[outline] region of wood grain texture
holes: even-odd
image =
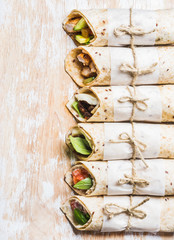
[[[62,29],[62,21],[68,12],[75,8],[112,8],[116,7],[125,8],[130,7],[148,9],[174,8],[174,1],[150,0],[137,0],[133,1],[125,0],[54,0],[0,0],[0,100],[1,104],[0,111],[0,165],[0,240],[55,240],[59,239],[66,240],[83,240],[122,239],[127,240],[134,239],[173,239],[174,235],[153,234],[100,234],[75,232],[70,225],[59,208],[60,206],[72,193],[63,180],[65,171],[69,168],[74,158],[68,151],[64,143],[64,136],[67,131],[75,122],[65,107],[66,102],[77,88],[68,75],[64,72],[64,59],[66,55],[74,46],[71,40]]]

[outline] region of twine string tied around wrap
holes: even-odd
[[[119,70],[123,72],[131,74],[133,77],[134,75],[138,76],[147,74],[152,73],[155,71],[155,67],[157,66],[157,62],[154,63],[148,67],[141,69],[137,67],[135,67],[127,63],[124,63],[120,65]]]
[[[118,180],[118,184],[122,185],[127,184],[135,185],[135,184],[141,187],[145,187],[149,185],[149,182],[147,180],[132,176],[130,176],[126,174],[124,174],[124,178],[122,178]]]
[[[134,136],[131,137],[127,132],[124,132],[119,135],[119,140],[115,141],[116,140],[111,140],[108,142],[115,143],[129,143],[132,147],[134,151],[132,152],[137,152],[139,155],[145,166],[148,167],[147,163],[146,163],[144,158],[142,154],[143,150],[144,152],[147,146],[145,145],[147,144],[145,144],[139,140]]]
[[[156,30],[154,29],[150,31],[144,31],[141,27],[137,26],[135,26],[131,24],[132,25],[125,26],[127,25],[121,25],[121,26],[114,29],[114,34],[117,38],[118,37],[125,35],[125,34],[139,36],[143,36],[143,35],[152,33]]]
[[[138,110],[143,111],[145,111],[146,110],[148,106],[146,102],[144,102],[150,99],[148,98],[142,98],[142,99],[137,97],[135,93],[135,96],[131,91],[129,87],[127,87],[128,90],[130,94],[130,96],[124,96],[118,99],[118,102],[122,103],[130,101],[128,102],[130,102],[134,104],[135,104],[135,106]]]
[[[151,73],[155,71],[155,67],[157,63],[152,64],[152,65],[145,69],[139,69],[137,65],[137,59],[134,42],[135,41],[135,37],[133,36],[138,36],[151,33],[155,31],[155,29],[154,29],[150,31],[144,31],[141,27],[135,26],[133,25],[132,20],[133,11],[131,7],[130,9],[130,24],[127,26],[122,25],[119,27],[114,29],[114,33],[116,37],[126,34],[130,35],[131,40],[130,41],[130,46],[132,51],[134,63],[133,67],[129,64],[123,63],[120,67],[121,71],[130,73],[132,76],[132,82],[131,84],[133,88],[134,94],[132,94],[129,88],[128,88],[130,95],[130,97],[124,97],[118,100],[121,102],[129,101],[133,104],[131,117],[130,119],[132,126],[132,137],[130,137],[126,132],[127,136],[126,139],[123,139],[123,135],[120,135],[120,140],[127,140],[132,145],[133,149],[132,163],[133,163],[136,157],[136,152],[138,152],[140,156],[141,160],[142,160],[146,167],[148,167],[148,166],[142,154],[142,150],[143,152],[147,146],[143,143],[137,140],[135,136],[134,124],[133,124],[135,112],[135,107],[142,111],[146,110],[148,106],[145,102],[148,99],[138,99],[136,96],[136,91],[135,82],[138,76],[138,75],[142,75],[146,74]],[[135,173],[135,165],[133,168],[133,172]]]
[[[133,88],[134,93],[133,94],[128,86],[128,90],[130,94],[130,96],[124,96],[119,99],[118,98],[118,102],[123,103],[128,101],[132,103],[133,104],[131,118],[130,116],[130,121],[132,125],[132,137],[127,133],[121,133],[119,136],[119,141],[116,141],[110,140],[110,142],[121,143],[121,142],[128,143],[132,146],[133,151],[132,158],[131,163],[132,161],[132,176],[125,175],[125,179],[120,179],[119,182],[120,184],[124,184],[128,183],[133,185],[133,193],[135,193],[136,186],[137,184],[142,187],[149,185],[149,182],[143,179],[137,178],[136,174],[135,161],[137,152],[138,153],[142,161],[147,168],[148,164],[146,163],[142,153],[146,148],[146,144],[143,143],[137,139],[136,140],[135,133],[134,124],[133,124],[135,112],[135,107],[141,111],[145,111],[146,110],[148,106],[146,102],[148,99],[143,99],[137,98],[136,94],[136,90],[135,83],[139,75],[143,75],[154,72],[156,67],[157,63],[154,63],[150,66],[144,69],[142,69],[138,68],[137,62],[137,58],[134,44],[135,38],[134,36],[140,36],[142,35],[151,33],[155,31],[156,30],[148,31],[149,32],[144,31],[141,27],[135,26],[133,25],[132,20],[132,7],[130,10],[130,25],[128,26],[122,25],[119,27],[114,29],[114,35],[117,37],[127,34],[130,35],[131,40],[130,43],[134,61],[134,65],[133,66],[129,64],[125,63],[121,64],[120,69],[119,67],[120,71],[128,73],[132,75],[132,82],[131,84]],[[130,223],[130,219],[129,217],[128,225],[127,229],[129,229]],[[126,211],[130,214],[130,209],[123,210]],[[132,199],[131,197],[130,200],[130,204],[131,206]]]
[[[145,203],[151,199],[148,197],[139,203],[134,206],[131,206],[132,201],[132,197],[130,195],[131,200],[130,205],[130,207],[126,208],[114,203],[111,203],[105,204],[104,208],[104,212],[108,217],[110,219],[117,215],[124,213],[130,216],[130,217],[134,217],[138,218],[143,219],[147,216],[145,212],[141,210],[137,210],[136,208],[137,208]],[[128,220],[128,227],[130,224],[130,220]]]

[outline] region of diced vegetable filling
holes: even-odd
[[[83,225],[87,223],[90,218],[90,216],[87,212],[85,208],[77,201],[76,200],[72,200],[70,203],[71,208],[73,212],[74,219],[77,224]]]
[[[75,17],[75,18],[70,19],[66,22],[65,27],[68,32],[75,35],[75,40],[81,44],[89,44],[90,40],[94,37],[92,32],[90,28],[88,26],[84,18],[79,17]]]
[[[92,151],[91,147],[89,143],[85,138],[83,135],[78,136],[74,136],[74,138],[71,134],[69,137],[70,141],[71,144],[76,153],[86,156],[89,156],[90,155]]]
[[[90,56],[82,51],[81,53],[77,55],[78,62],[82,64],[81,73],[81,74],[84,78],[84,79],[83,83],[85,84],[89,83],[95,79],[97,75],[97,71],[95,66]]]
[[[73,170],[72,174],[73,182],[73,187],[77,189],[83,190],[87,190],[91,188],[93,184],[90,174],[83,168],[78,168],[74,170]]]

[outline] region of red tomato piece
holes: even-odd
[[[84,169],[78,168],[80,169],[76,169],[72,172],[73,182],[75,184],[84,179],[88,177],[89,175],[89,173]]]

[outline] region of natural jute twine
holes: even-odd
[[[132,146],[133,152],[131,161],[132,165],[132,176],[124,175],[125,178],[119,180],[118,183],[121,184],[133,184],[133,189],[132,193],[135,194],[136,185],[143,187],[149,185],[149,182],[136,176],[136,170],[135,165],[136,153],[138,153],[145,166],[148,167],[147,163],[146,163],[142,153],[147,147],[144,143],[138,140],[135,135],[134,123],[135,107],[141,111],[145,111],[148,107],[145,101],[149,99],[141,99],[136,96],[136,90],[135,83],[138,76],[154,72],[156,67],[157,63],[152,64],[152,65],[145,69],[139,69],[137,63],[137,59],[136,55],[134,42],[135,40],[134,36],[138,36],[151,33],[155,31],[155,30],[150,31],[146,32],[139,27],[133,25],[132,20],[132,7],[130,10],[130,26],[125,26],[123,25],[113,31],[116,37],[121,36],[125,34],[129,34],[131,38],[130,42],[130,46],[132,51],[134,62],[133,66],[125,63],[120,66],[120,71],[129,73],[132,77],[132,81],[131,85],[133,88],[133,94],[128,86],[128,89],[130,96],[126,96],[117,100],[122,103],[129,101],[133,104],[131,117],[130,120],[132,127],[132,136],[125,132],[121,133],[118,141],[111,140],[108,142],[119,143],[128,143]],[[120,206],[116,204],[106,204],[104,208],[104,212],[110,219],[115,215],[122,214],[120,213],[125,213],[129,215],[128,224],[126,230],[130,229],[130,217],[136,217],[142,219],[146,217],[146,213],[140,210],[135,209],[140,206],[146,202],[150,199],[149,197],[144,200],[138,204],[132,207],[132,196],[130,196],[130,208],[125,208]]]
[[[105,204],[104,209],[104,214],[108,216],[109,220],[110,219],[117,215],[124,213],[128,215],[129,217],[127,227],[126,229],[129,230],[131,226],[130,223],[130,217],[134,217],[138,218],[143,219],[146,217],[146,213],[145,212],[141,210],[137,210],[136,208],[137,208],[145,203],[151,199],[148,197],[136,205],[134,206],[132,206],[132,196],[130,196],[130,207],[126,208],[114,203]]]

